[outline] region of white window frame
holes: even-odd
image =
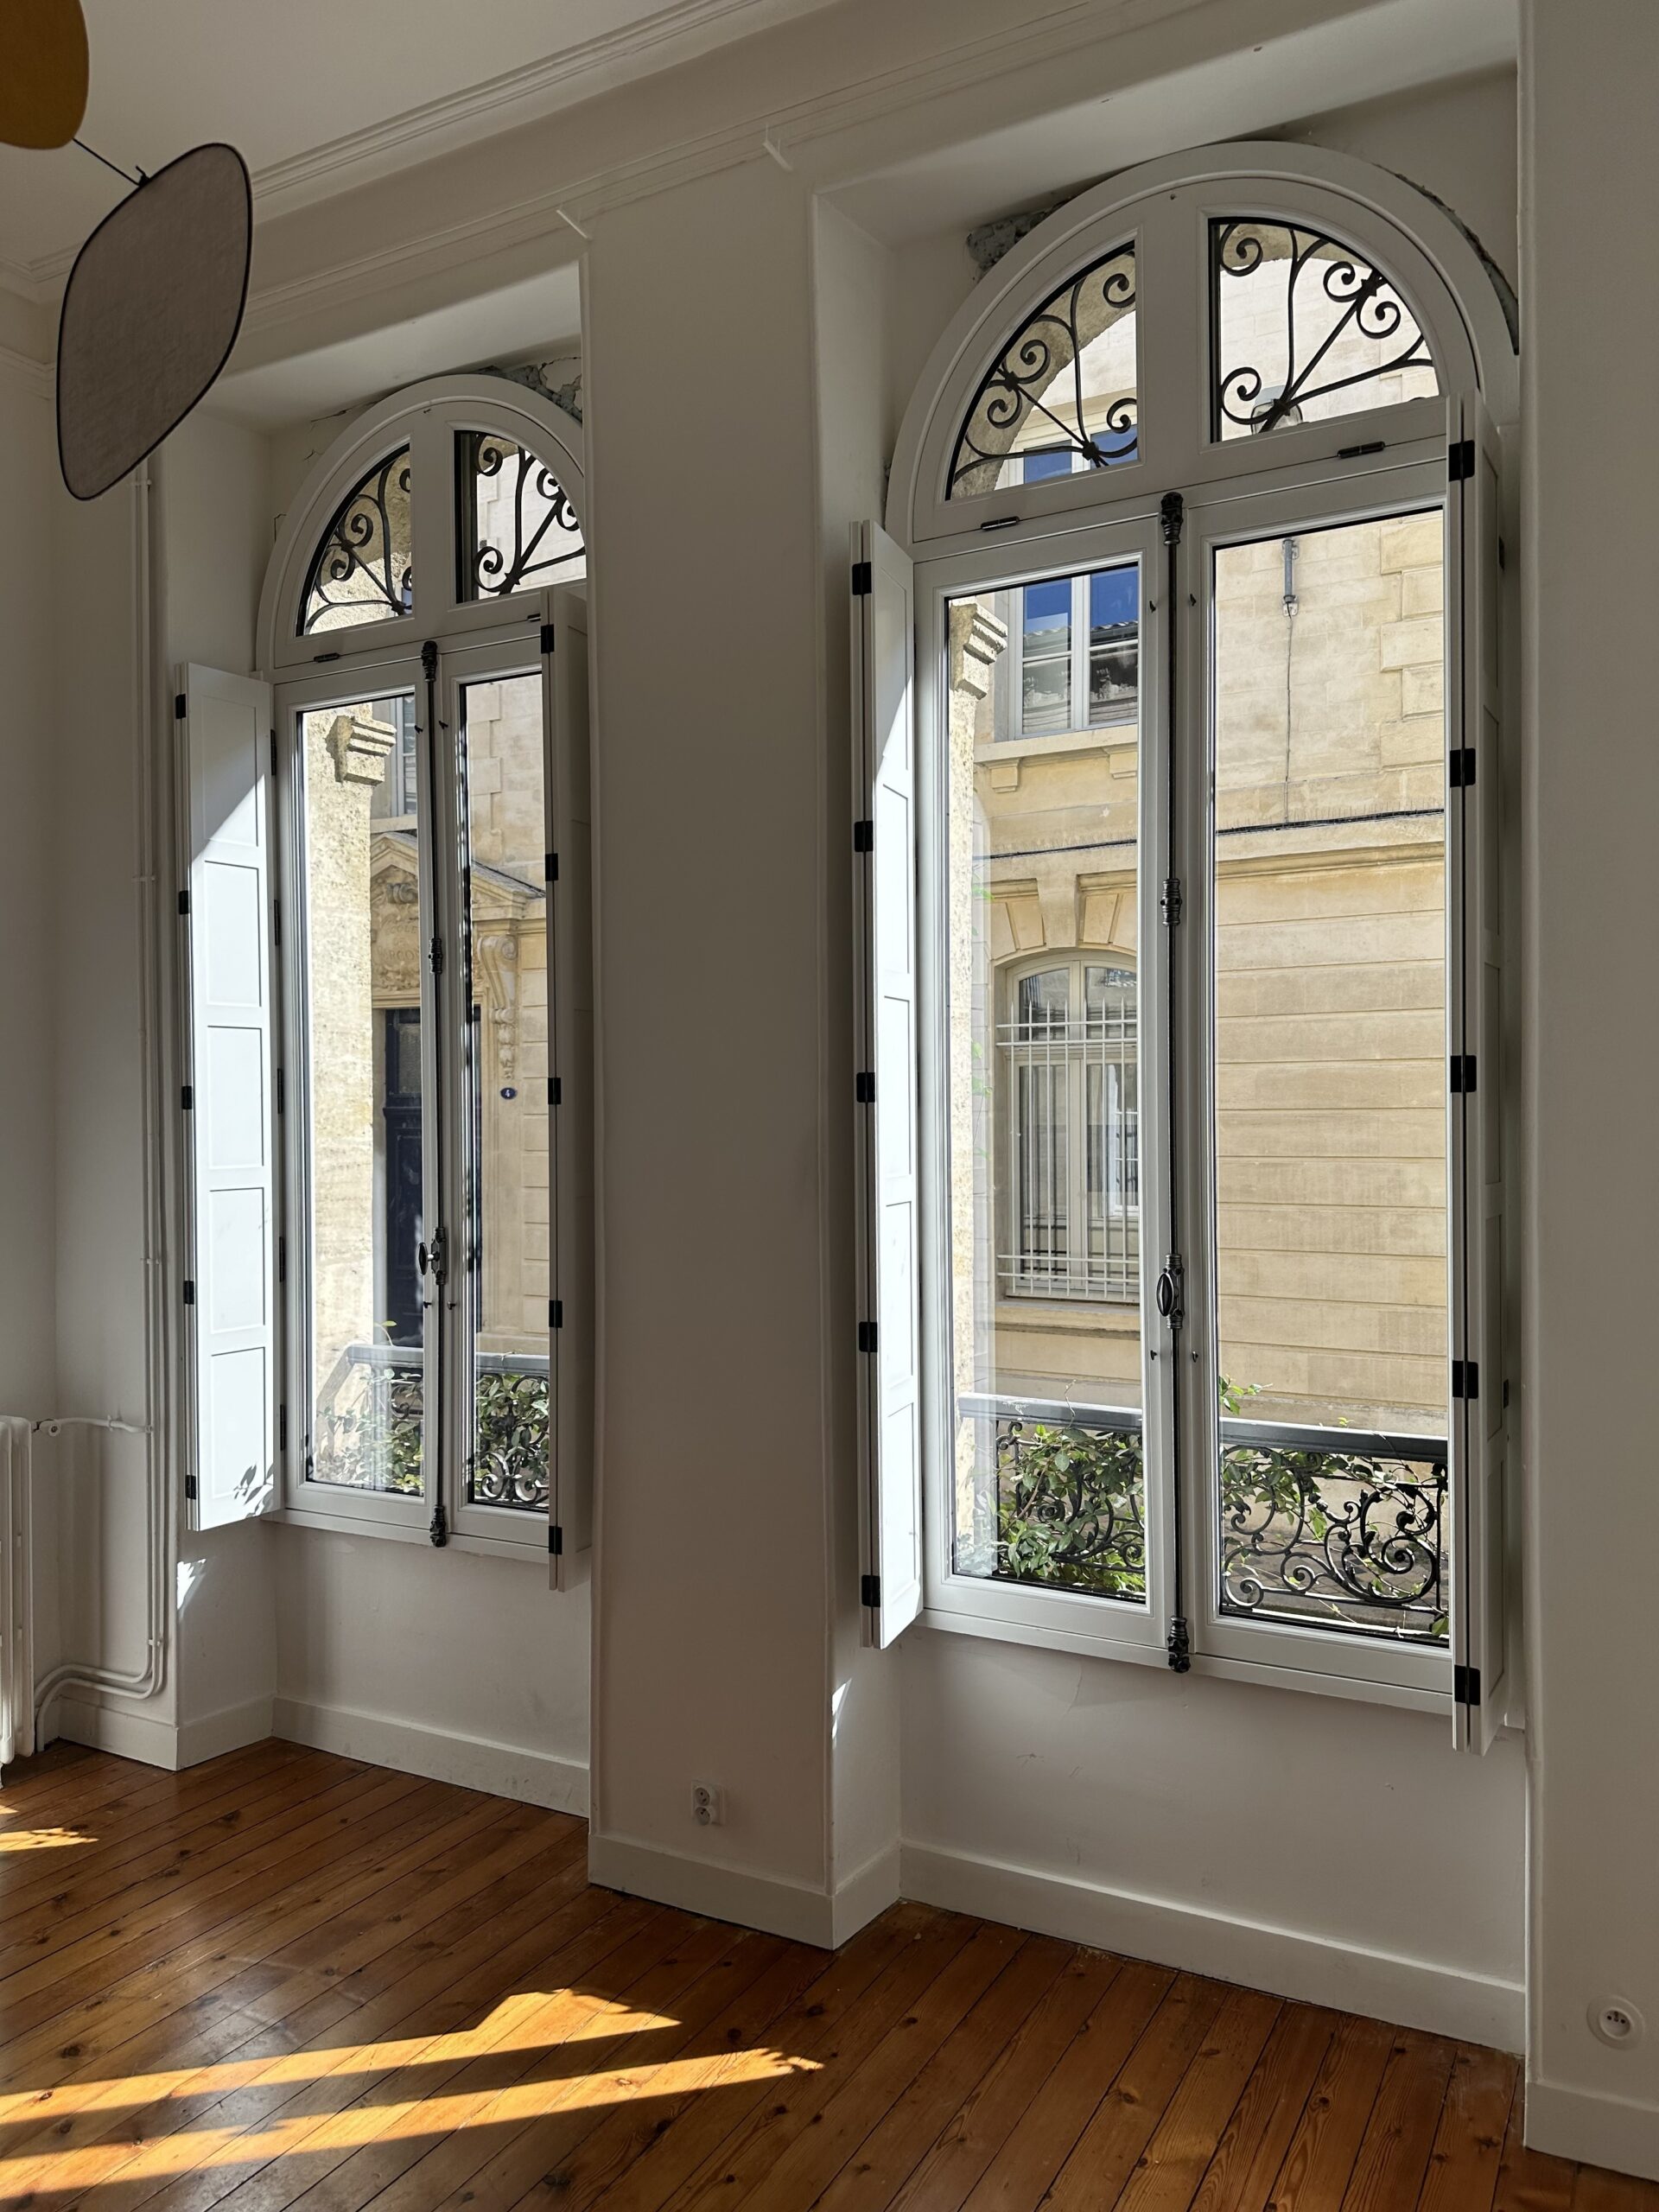
[[[435,1509],[443,1505],[447,1548],[520,1559],[548,1557],[554,1586],[569,1586],[577,1555],[591,1541],[593,1328],[591,1118],[587,1096],[592,1076],[586,673],[555,664],[586,650],[586,561],[571,563],[568,581],[475,601],[460,593],[461,502],[454,442],[462,430],[486,430],[531,450],[554,472],[582,523],[586,507],[580,428],[541,397],[500,378],[436,378],[392,396],[349,426],[314,470],[280,529],[262,597],[258,631],[263,663],[275,685],[279,874],[289,918],[283,943],[283,1211],[288,1257],[282,1357],[288,1433],[276,1517],[302,1525],[429,1543]],[[372,1492],[307,1480],[304,1440],[309,1425],[308,1021],[305,996],[303,764],[296,739],[302,713],[397,692],[415,697],[424,943],[436,910],[447,950],[441,976],[422,963],[423,1097],[436,1097],[440,1026],[447,1035],[445,1112],[452,1132],[441,1162],[433,1149],[435,1115],[423,1114],[424,1187],[438,1191],[450,1235],[452,1295],[465,1220],[460,1114],[463,1109],[460,874],[446,871],[440,910],[437,853],[458,849],[460,793],[453,778],[433,789],[422,647],[436,645],[433,693],[442,721],[456,729],[461,685],[518,674],[540,677],[547,853],[560,855],[559,884],[548,883],[550,1042],[563,1103],[550,1116],[550,1280],[565,1327],[550,1330],[550,1478],[548,1513],[468,1503],[465,1491],[473,1319],[462,1297],[426,1358],[429,1376],[442,1362],[445,1388],[424,1392],[427,1427],[420,1497]],[[303,636],[298,631],[306,578],[316,546],[342,501],[378,460],[407,442],[410,452],[412,608],[403,615]]]
[[[1206,879],[1196,828],[1209,801],[1190,765],[1208,757],[1207,702],[1187,676],[1209,613],[1198,563],[1211,543],[1435,505],[1448,510],[1447,602],[1453,608],[1461,567],[1446,467],[1465,392],[1479,392],[1499,424],[1516,421],[1519,372],[1506,311],[1473,244],[1442,209],[1370,165],[1304,147],[1243,143],[1153,162],[1082,195],[1033,231],[982,283],[940,340],[903,424],[890,479],[887,529],[916,559],[920,904],[926,1595],[922,1619],[937,1627],[1161,1663],[1172,1566],[1152,1541],[1161,1518],[1148,1497],[1148,1619],[1129,1628],[1116,1601],[987,1583],[954,1574],[950,1562],[949,1302],[937,1288],[950,1279],[938,1148],[946,1128],[943,1049],[942,683],[949,599],[1097,566],[1137,539],[1143,563],[1141,949],[1143,1339],[1160,1386],[1146,1393],[1149,1489],[1159,1433],[1174,1421],[1167,1334],[1147,1295],[1163,1235],[1160,1103],[1163,1053],[1147,1053],[1147,1007],[1167,1002],[1168,976],[1152,973],[1168,949],[1154,889],[1168,867],[1186,888],[1188,943],[1204,926],[1190,901]],[[1210,219],[1245,214],[1311,226],[1351,243],[1389,276],[1417,318],[1438,368],[1441,395],[1288,427],[1246,441],[1211,437]],[[957,431],[987,367],[1042,298],[1132,238],[1137,255],[1139,459],[953,501],[944,496]],[[1213,1594],[1213,1452],[1184,1451],[1180,1516],[1206,1540],[1190,1549],[1182,1603],[1194,1637],[1192,1670],[1453,1713],[1459,1739],[1483,1747],[1514,1705],[1466,1717],[1453,1694],[1452,1649],[1411,1649],[1330,1630],[1223,1618]],[[1209,1108],[1205,994],[1185,955],[1172,1034],[1182,1083],[1179,1141],[1184,1161],[1202,1160],[1193,1127]],[[1182,699],[1166,702],[1158,513],[1165,493],[1182,494],[1187,519],[1178,561]],[[1177,1243],[1188,1264],[1188,1314],[1211,1311],[1208,1195],[1184,1192]],[[1181,1361],[1180,1414],[1190,1439],[1215,1430],[1214,1351],[1188,1326],[1198,1359]],[[1156,818],[1175,744],[1180,813],[1172,823]],[[1448,612],[1448,725],[1455,730],[1454,621]],[[1460,917],[1449,918],[1448,968],[1461,957]],[[978,748],[982,760],[1016,754],[1018,741]],[[1454,1405],[1447,1444],[1455,1458],[1460,1424]],[[1449,792],[1448,826],[1463,814]]]

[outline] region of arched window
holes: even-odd
[[[279,1503],[300,1520],[564,1559],[585,1543],[590,1466],[591,1224],[586,1217],[588,1112],[586,601],[580,426],[537,395],[498,377],[438,379],[392,397],[352,425],[314,471],[284,522],[267,576],[259,630],[270,687],[191,670],[181,702],[194,849],[186,919],[208,925],[192,971],[199,1417],[204,1521]],[[283,1473],[274,1497],[246,1479],[265,1429]]]
[[[1502,1172],[1496,1071],[1503,914],[1495,871],[1502,716],[1499,420],[1513,419],[1516,367],[1502,303],[1474,247],[1446,212],[1390,176],[1309,149],[1262,145],[1154,162],[1063,206],[997,264],[942,337],[902,427],[860,622],[874,1094],[867,1305],[874,1318],[873,1528],[894,1548],[888,1465],[925,1469],[916,1550],[874,1560],[886,1637],[912,1604],[950,1624],[1205,1668],[1352,1686],[1451,1707],[1462,1738],[1484,1743],[1501,1711],[1503,1411],[1471,1381],[1495,1372]],[[916,1244],[901,1243],[899,1120],[883,1123],[902,991],[914,992]],[[899,860],[914,804],[914,963],[898,934]],[[913,1340],[914,1460],[894,1418]]]

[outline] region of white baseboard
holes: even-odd
[[[179,1726],[179,1766],[187,1768],[273,1736],[273,1701],[269,1696],[248,1700],[182,1723]]]
[[[1561,2158],[1587,2163],[1650,2180],[1659,2180],[1659,2110],[1653,2106],[1547,2082],[1528,2081],[1525,2091],[1525,2141],[1529,2147]]]
[[[181,1756],[181,1731],[173,1724],[127,1707],[92,1703],[75,1696],[52,1699],[42,1716],[41,1742],[60,1738],[165,1770],[175,1770],[188,1762]]]
[[[1524,1988],[1522,1985],[1262,1923],[1236,1920],[1188,1905],[918,1844],[906,1843],[900,1853],[900,1889],[906,1897],[1268,1992],[1513,2052],[1525,2048]]]
[[[832,1892],[715,1861],[693,1859],[620,1837],[589,1833],[588,1872],[593,1883],[702,1915],[833,1950],[898,1897],[898,1849],[881,1853]]]
[[[282,1738],[377,1765],[569,1813],[585,1815],[588,1802],[587,1764],[523,1747],[459,1735],[381,1716],[278,1696],[271,1705],[271,1732]]]

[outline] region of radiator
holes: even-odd
[[[0,1768],[32,1753],[35,1747],[34,1715],[35,1675],[31,1573],[32,1425],[25,1419],[0,1415]]]

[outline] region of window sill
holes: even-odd
[[[1140,743],[1138,726],[1132,721],[1122,723],[1103,725],[1085,731],[1061,733],[1047,736],[1011,738],[978,746],[974,754],[976,766],[993,766],[999,762],[1060,755],[1120,751],[1138,754]]]
[[[531,1563],[547,1560],[545,1523],[537,1518],[532,1535],[518,1540],[450,1533],[443,1547],[432,1547],[427,1528],[413,1521],[378,1520],[353,1515],[333,1514],[309,1508],[283,1507],[262,1516],[264,1520],[293,1527],[465,1552]]]

